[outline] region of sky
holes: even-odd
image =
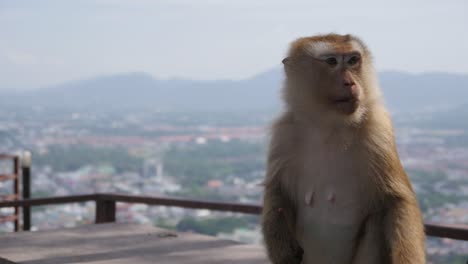
[[[279,66],[289,43],[298,37],[330,32],[344,34],[349,33],[359,36],[367,43],[374,55],[376,67],[379,71],[402,71],[417,73],[430,71],[468,73],[468,0],[394,0],[390,1],[370,0],[339,1],[235,0],[66,0],[0,0],[0,90],[18,90],[33,89],[72,80],[91,78],[97,76],[133,72],[145,72],[159,79],[178,78],[201,80],[228,79],[244,79]]]

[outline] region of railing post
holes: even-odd
[[[22,162],[22,182],[23,184],[22,189],[23,199],[29,199],[30,197],[30,189],[31,191],[30,182],[30,178],[31,158],[31,154],[28,150],[23,153]],[[31,227],[31,210],[30,206],[24,206],[23,209],[23,230],[26,231],[30,231]]]
[[[96,201],[96,208],[95,223],[97,224],[102,223],[106,223],[115,222],[116,216],[116,201],[114,200],[106,199],[102,198],[98,198]]]
[[[19,156],[15,156],[13,159],[13,170],[16,177],[15,177],[13,186],[15,195],[16,195],[16,200],[19,199],[20,184],[19,179],[20,167],[20,163]],[[14,231],[18,233],[20,225],[19,220],[19,212],[20,208],[16,205],[14,208],[14,213],[16,217],[14,221]]]

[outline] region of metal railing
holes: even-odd
[[[0,154],[0,160],[12,160],[12,168],[11,172],[5,174],[0,173],[0,182],[12,180],[13,181],[12,188],[12,192],[7,194],[0,195],[0,201],[9,201],[21,199],[20,194],[20,157],[16,155]],[[14,230],[17,231],[19,230],[19,207],[14,205],[14,213],[9,215],[0,215],[0,223],[10,222],[14,222]]]
[[[260,214],[262,210],[262,206],[254,204],[234,203],[217,202],[197,200],[175,198],[148,196],[141,196],[107,193],[96,193],[98,194],[80,195],[55,197],[28,199],[0,202],[0,208],[11,207],[26,207],[73,203],[93,201],[96,203],[95,223],[107,223],[116,221],[116,202],[127,203],[138,203],[159,206],[169,206],[196,209],[208,209],[210,210],[243,213],[248,214]],[[468,225],[447,225],[432,223],[425,223],[425,231],[428,236],[468,241]]]

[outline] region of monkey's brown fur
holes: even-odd
[[[292,43],[285,65],[286,79],[284,89],[286,110],[273,125],[267,167],[262,218],[263,233],[268,255],[272,263],[290,264],[299,263],[310,264],[320,263],[359,264],[364,263],[425,264],[425,237],[421,214],[410,182],[400,162],[395,145],[392,123],[380,99],[380,93],[373,68],[371,56],[366,46],[354,36],[330,34],[299,39]],[[336,58],[343,58],[343,64],[329,64],[326,60],[331,54]],[[355,51],[360,63],[351,65],[350,59]]]

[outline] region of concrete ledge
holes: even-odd
[[[219,239],[212,237],[195,234],[173,232],[146,225],[118,224],[108,224],[88,225],[75,228],[46,231],[11,233],[4,235],[0,235],[0,258],[0,264],[20,263],[25,264],[57,264],[76,263],[99,264],[134,264],[138,263],[187,264],[223,263],[230,264],[252,263],[253,264],[268,263],[263,248],[259,246],[242,244],[232,241]]]

